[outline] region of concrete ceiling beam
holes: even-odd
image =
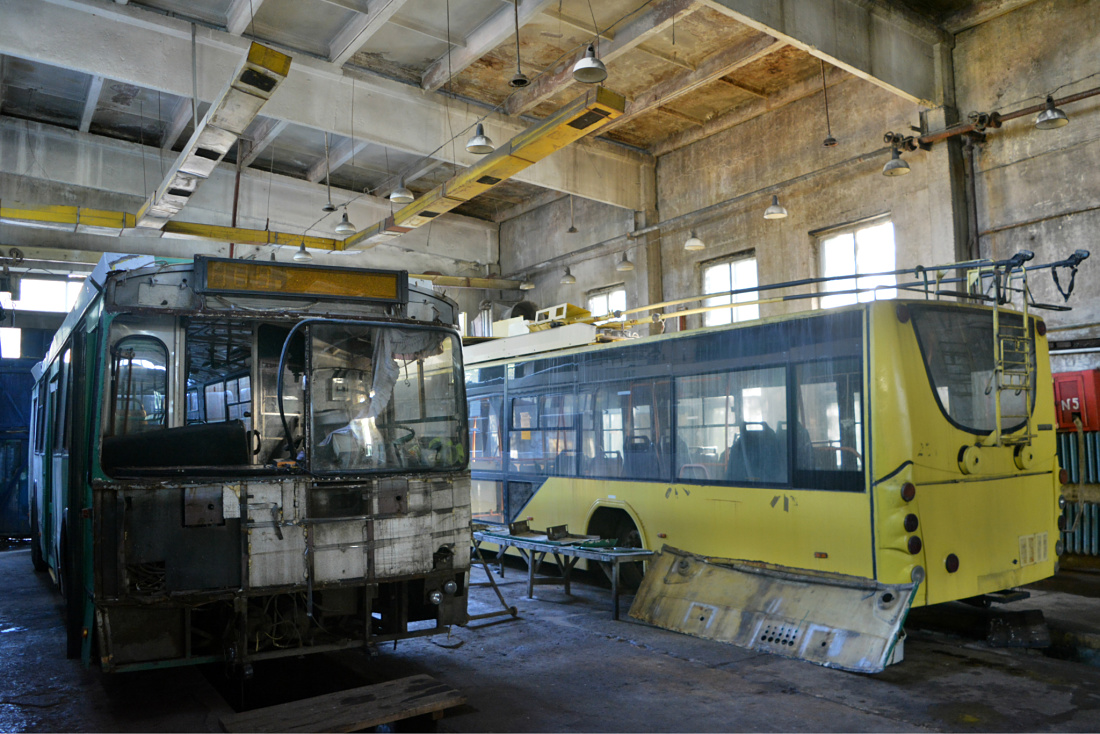
[[[264,0],[232,0],[226,14],[226,27],[229,34],[236,36],[240,36],[253,20],[256,13]]]
[[[143,165],[159,151],[124,141],[102,139],[63,128],[9,118],[0,118],[0,201],[5,206],[45,202],[110,211],[135,211],[144,199]],[[331,238],[339,213],[320,219],[326,198],[325,186],[253,169],[242,171],[238,195],[240,228]],[[413,258],[408,265],[395,258],[384,267],[431,270],[431,260],[439,257],[464,268],[497,261],[498,229],[495,224],[451,213],[432,226],[378,247],[392,253],[406,253]],[[141,234],[130,229],[117,238],[0,223],[0,241],[21,247],[47,246],[96,251],[116,251],[184,257],[199,253],[227,255],[227,249],[215,241],[196,239],[187,241],[161,237],[159,230]],[[230,226],[236,176],[233,166],[220,165],[184,211],[184,225],[200,223],[207,230]],[[390,213],[389,201],[334,187],[332,200],[346,207],[352,222],[362,225]],[[263,257],[267,257],[279,247],[267,245]],[[356,264],[355,259],[338,261],[349,266]],[[437,242],[447,243],[442,251]]]
[[[657,143],[650,151],[656,156],[661,156],[727,129],[731,128],[806,97],[822,92],[821,80],[818,75],[786,87],[765,98],[757,99],[736,108],[729,112],[709,119],[700,127],[695,127],[670,136]],[[833,67],[827,67],[826,82],[829,87],[852,78],[847,72]]]
[[[356,155],[369,145],[367,141],[345,139],[334,146],[330,146],[327,158],[323,158],[314,164],[307,173],[306,180],[312,183],[317,183],[323,181],[328,173],[335,171],[350,161]]]
[[[5,19],[0,25],[0,52],[187,98],[192,96],[191,64],[179,61],[191,59],[191,24],[140,9],[83,0],[5,0]],[[444,145],[451,135],[469,129],[479,113],[462,105],[449,105],[406,84],[339,67],[322,60],[298,56],[278,93],[264,107],[264,113],[285,125],[290,123],[347,137],[355,137],[416,156],[451,161],[452,146]],[[584,140],[519,173],[516,180],[635,210],[646,208],[642,182],[655,163],[648,154],[597,140]],[[247,41],[214,28],[197,29],[199,99],[213,100],[248,47]],[[493,139],[507,140],[525,128],[524,123],[492,115],[484,121]],[[349,114],[333,116],[333,111],[349,106],[353,83],[357,97],[363,93],[370,98],[352,131]],[[455,160],[461,166],[473,165],[479,158],[463,151],[461,141],[454,146]],[[576,175],[582,169],[599,172],[591,175]],[[124,56],[113,51],[118,48],[128,49]]]
[[[265,118],[254,133],[254,138],[242,137],[238,142],[238,156],[241,168],[246,168],[252,165],[260,156],[275,140],[289,124],[286,120],[278,120],[271,118]]]
[[[80,132],[88,132],[97,107],[102,88],[105,80],[102,76],[92,75],[90,79],[80,123],[78,128]]]
[[[615,33],[607,48],[602,49],[598,56],[607,65],[653,36],[663,31],[677,19],[684,17],[696,8],[695,0],[658,0],[644,12]],[[513,117],[526,113],[542,102],[577,83],[572,77],[572,69],[576,62],[585,55],[586,49],[582,50],[562,60],[550,71],[541,75],[527,88],[512,94],[505,103],[505,112]]]
[[[394,15],[406,4],[407,0],[379,0],[370,5],[365,12],[360,12],[354,21],[344,28],[329,45],[329,60],[340,66],[346,63],[375,35],[382,29],[387,22],[392,20]]]
[[[648,89],[641,95],[631,100],[624,115],[607,126],[605,131],[667,104],[676,98],[686,95],[770,54],[786,46],[785,42],[766,35],[761,35],[740,42],[708,57],[693,71],[680,73]],[[699,125],[702,121],[691,120],[694,124]]]
[[[187,126],[193,119],[192,100],[188,98],[180,98],[170,117],[170,122],[166,125],[160,146],[164,150],[170,150],[174,145]]]
[[[953,46],[953,37],[926,18],[880,0],[777,0],[770,2],[755,0],[698,0],[703,4],[740,22],[780,39],[854,75],[884,88],[915,103],[932,107],[942,105],[951,93],[946,87],[950,73],[942,67],[942,48]]]
[[[1035,0],[975,0],[963,8],[950,14],[943,20],[942,25],[946,31],[952,34],[956,34],[982,24],[1035,2]]]
[[[477,60],[515,34],[515,9],[507,7],[496,12],[464,39],[465,46],[451,49],[430,65],[421,77],[421,87],[428,91],[435,91],[442,87],[450,76],[459,74]],[[519,22],[521,27],[532,18],[540,13],[551,4],[554,0],[519,0],[518,6]]]

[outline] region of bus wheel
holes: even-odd
[[[629,516],[623,515],[617,526],[615,537],[617,547],[634,548],[643,548],[640,533],[634,523]],[[620,564],[620,583],[624,589],[635,590],[640,586],[644,574],[642,562]]]
[[[66,652],[67,659],[75,659],[81,656],[83,638],[84,598],[79,567],[72,555],[67,528],[63,528],[60,550],[59,566],[62,570],[60,587],[61,585],[65,602]]]
[[[34,570],[39,573],[46,572],[48,568],[41,550],[41,538],[39,530],[35,497],[32,498],[31,513],[31,532],[32,536],[31,553],[31,558]]]

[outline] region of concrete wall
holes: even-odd
[[[633,211],[578,198],[574,198],[572,219],[578,232],[570,235],[570,197],[564,197],[501,224],[500,240],[512,244],[501,252],[501,273],[528,273],[536,288],[525,293],[526,298],[542,308],[565,302],[585,307],[587,291],[622,283],[626,288],[628,306],[647,302],[645,248],[639,244],[630,244],[629,257],[635,264],[635,271],[617,272],[616,265],[628,243],[620,236],[634,229],[635,217]],[[561,285],[560,280],[567,264],[578,281],[573,285]],[[617,237],[617,242],[566,258],[569,254]]]
[[[754,250],[761,284],[820,275],[815,231],[879,215],[889,215],[895,225],[898,267],[947,263],[961,259],[967,242],[956,242],[956,219],[966,222],[965,203],[952,196],[948,144],[905,154],[912,173],[894,179],[880,175],[887,158],[882,137],[886,130],[908,135],[924,114],[928,130],[943,129],[947,114],[941,109],[928,110],[853,76],[829,88],[830,123],[840,145],[824,149],[825,124],[822,94],[816,94],[659,157],[656,174],[658,220],[669,223],[660,231],[660,298],[671,299],[702,293],[702,267],[708,260]],[[1036,252],[1036,263],[1061,259],[1079,247],[1097,252],[1079,271],[1070,312],[1042,312],[1053,328],[1100,322],[1100,250],[1094,234],[1100,226],[1100,96],[1064,106],[1072,123],[1056,131],[1035,130],[1033,114],[991,131],[975,153],[975,186],[980,255],[1004,259],[1022,248]],[[1049,92],[1061,97],[1100,85],[1100,14],[1095,0],[1039,0],[958,34],[953,55],[956,103],[962,120],[971,111],[1010,111],[1041,102]],[[577,200],[579,235],[567,236],[567,198],[505,222],[500,231],[502,271],[514,273],[605,239],[631,228],[630,213]],[[619,281],[627,283],[628,307],[658,300],[646,286],[645,247],[621,238],[570,260],[577,285],[559,286],[560,268],[536,273],[530,298],[543,306],[565,300],[581,304],[586,290]],[[1031,287],[1041,302],[1061,303],[1048,270],[1032,278]],[[1055,357],[1055,370],[1100,366],[1100,355]],[[791,215],[782,221],[761,218],[774,192]],[[637,268],[633,273],[616,274],[613,263],[627,244]],[[1054,339],[1100,338],[1100,328],[1051,332]],[[707,250],[690,254],[682,248],[692,229],[707,243]],[[763,314],[810,307],[809,300],[763,307]]]
[[[662,220],[666,221],[710,206],[715,208],[701,217],[688,217],[661,230],[665,299],[702,293],[702,266],[709,261],[739,252],[756,251],[759,283],[770,283],[820,276],[816,238],[811,232],[884,214],[895,222],[898,267],[952,261],[954,248],[946,149],[906,154],[912,173],[900,178],[885,178],[880,172],[889,155],[884,150],[883,136],[888,130],[908,134],[910,125],[919,124],[919,107],[862,80],[851,78],[829,90],[832,132],[840,144],[829,149],[822,146],[826,131],[822,94],[816,94],[659,158],[658,167],[658,200]],[[790,215],[783,220],[766,220],[762,217],[774,192]],[[762,315],[810,307],[810,300],[761,307]],[[707,245],[707,250],[693,253],[682,250],[692,228]]]
[[[977,148],[975,159],[979,239],[982,255],[1004,257],[1024,248],[1034,251],[1038,262],[1058,260],[1079,247],[1094,252],[1078,273],[1070,312],[1044,312],[1047,322],[1054,328],[1100,322],[1100,249],[1096,234],[1100,229],[1100,115],[1100,96],[1062,106],[1071,123],[1056,130],[1036,130],[1033,115],[1007,123]],[[1043,102],[1047,94],[1062,97],[1100,86],[1097,61],[1100,54],[1100,6],[1088,0],[1040,0],[958,35],[954,55],[957,98],[960,110],[1011,111]],[[1100,355],[1093,353],[1053,358],[1055,370],[1100,367]],[[1043,273],[1030,284],[1041,302],[1062,303],[1049,274]],[[1052,332],[1056,339],[1084,339],[1100,337],[1100,328]]]

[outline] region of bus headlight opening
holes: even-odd
[[[916,531],[919,525],[918,517],[914,514],[910,513],[904,519],[904,528],[907,532],[911,533]]]
[[[430,593],[428,598],[431,603],[435,605],[440,605],[443,600],[443,594],[439,590],[435,590]]]
[[[452,595],[456,593],[458,587],[454,580],[449,580],[443,584],[443,591],[448,594]]]
[[[945,567],[948,573],[956,573],[959,567],[959,561],[958,556],[952,553],[947,556],[945,560]]]

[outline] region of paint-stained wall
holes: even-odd
[[[961,187],[952,193],[952,176],[961,170],[961,157],[952,169],[947,142],[905,155],[912,173],[894,179],[880,175],[888,157],[882,135],[888,131],[911,135],[924,117],[925,130],[943,129],[947,115],[943,109],[926,110],[858,78],[838,74],[828,91],[832,131],[840,145],[822,148],[826,132],[823,95],[819,92],[657,158],[655,206],[658,221],[676,220],[661,229],[660,295],[667,300],[701,293],[703,264],[719,257],[754,251],[761,284],[820,275],[817,231],[884,214],[895,223],[898,267],[947,263],[960,259],[968,244],[955,231],[968,218]],[[1100,250],[1094,234],[1100,230],[1100,97],[1064,106],[1072,123],[1056,131],[1035,130],[1032,115],[991,131],[975,153],[977,218],[981,256],[1004,258],[1023,248],[1035,251],[1037,263],[1060,259],[1077,248],[1097,250],[1079,272],[1070,312],[1043,312],[1052,327],[1100,322]],[[1095,0],[1037,0],[958,34],[953,54],[956,107],[962,120],[972,111],[1010,111],[1041,102],[1049,92],[1061,97],[1100,85],[1100,18]],[[568,236],[568,199],[564,198],[505,222],[500,231],[502,272],[515,273],[632,229],[633,213],[576,200],[577,235]],[[624,281],[631,306],[656,300],[646,286],[646,252],[640,242],[620,239],[569,260],[577,285],[559,286],[560,266],[533,274],[537,289],[526,295],[541,306],[564,301],[582,304],[586,290]],[[1062,302],[1047,271],[1031,282],[1040,302]],[[1055,358],[1056,370],[1100,366],[1100,357],[1090,354]],[[761,218],[774,192],[791,215],[782,221]],[[613,267],[627,243],[636,271],[618,274]],[[1100,337],[1100,328],[1051,333],[1056,339]],[[693,228],[708,249],[692,254],[682,249]],[[809,306],[811,301],[764,306],[763,315]]]
[[[1036,130],[1033,115],[1006,123],[977,148],[975,156],[978,225],[982,255],[1004,257],[1022,249],[1034,250],[1038,262],[1055,260],[1078,248],[1093,250],[1093,258],[1079,269],[1070,312],[1044,312],[1052,328],[1100,322],[1100,175],[1100,96],[1063,106],[1071,123],[1056,130]],[[957,35],[954,56],[958,103],[961,110],[1010,111],[1041,103],[1048,93],[1060,98],[1100,86],[1100,6],[1089,0],[1040,0]],[[1100,366],[1100,356],[1096,352],[1053,358],[1055,370],[1082,369]],[[1049,274],[1043,273],[1030,284],[1042,302],[1062,303]],[[1053,339],[1086,339],[1100,336],[1098,328],[1051,333]]]

